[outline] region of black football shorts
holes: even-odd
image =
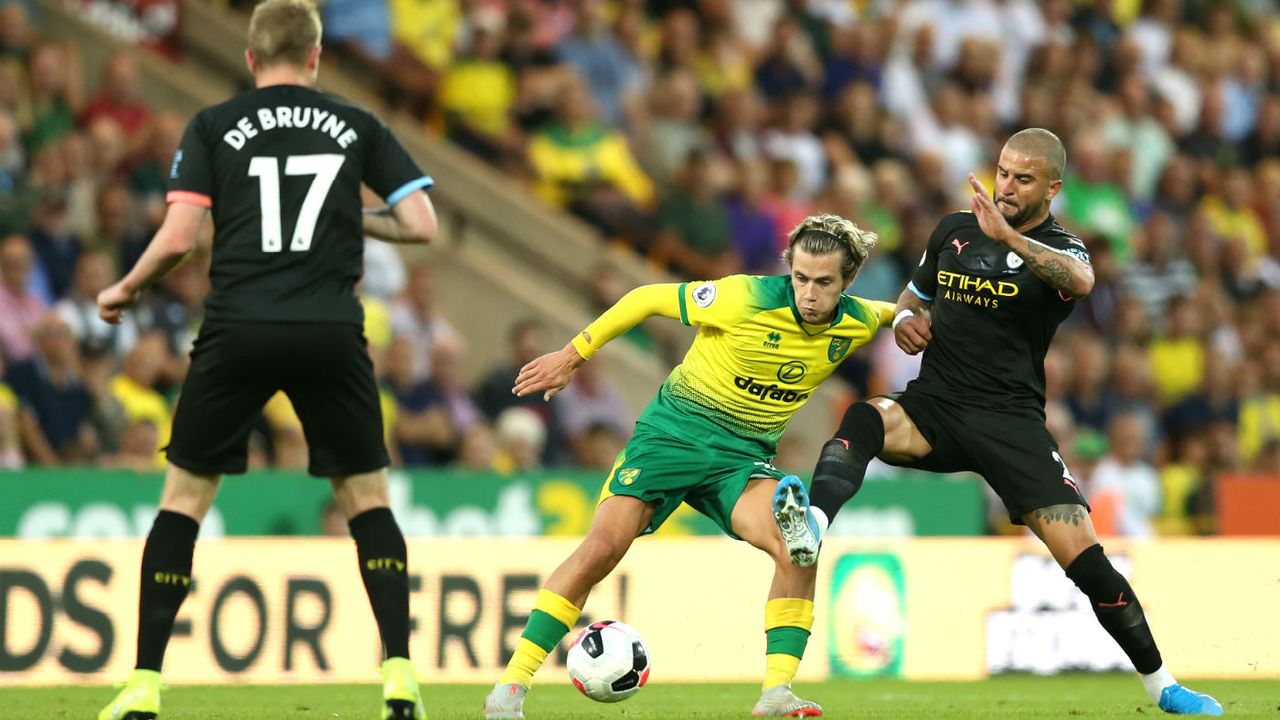
[[[1003,501],[1013,524],[1023,524],[1022,517],[1033,510],[1060,504],[1077,504],[1089,507],[1059,452],[1057,444],[1041,419],[1030,412],[1021,413],[982,408],[953,402],[909,389],[885,396],[901,405],[933,449],[929,454],[903,466],[934,472],[974,472],[981,475]]]
[[[170,463],[196,474],[237,474],[246,471],[249,431],[269,398],[281,390],[289,397],[301,422],[309,450],[309,474],[319,477],[339,477],[376,470],[388,466],[379,396],[361,325],[349,323],[204,323],[191,353],[190,365],[174,414],[172,436],[166,451]]]

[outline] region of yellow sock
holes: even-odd
[[[789,685],[797,672],[814,621],[812,600],[798,598],[777,598],[767,602],[765,627],[767,640],[766,661],[766,671],[762,688],[766,690],[782,685]]]
[[[801,658],[783,653],[771,653],[766,655],[766,670],[762,687],[766,690],[783,685],[790,685],[798,669]]]
[[[550,653],[525,637],[521,637],[506,668],[498,681],[502,684],[515,683],[528,688],[531,684],[533,675],[538,670]]]
[[[549,653],[570,630],[582,612],[566,598],[544,588],[539,594],[519,642],[499,682],[503,684],[514,683],[527,687],[531,685],[533,675],[545,660]]]

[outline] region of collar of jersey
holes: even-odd
[[[805,322],[797,307],[794,296],[794,288],[788,280],[786,287],[786,293],[789,307],[797,324],[806,335],[812,336],[820,334],[837,325],[843,317],[842,300],[837,302],[831,322],[825,325],[816,325]],[[818,328],[815,332],[810,332],[811,327]]]
[[[1052,213],[1049,213],[1043,221],[1035,227],[1028,230],[1022,234],[1029,236],[1034,233],[1038,233],[1054,225],[1056,221]]]

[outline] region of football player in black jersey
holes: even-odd
[[[1059,226],[1050,213],[1050,203],[1061,188],[1066,151],[1054,133],[1034,128],[1015,133],[1003,147],[997,166],[995,190],[992,194],[971,174],[970,211],[950,214],[937,225],[914,276],[898,300],[893,326],[897,343],[908,354],[924,353],[920,374],[903,392],[854,404],[846,412],[834,437],[823,446],[808,497],[799,482],[779,483],[774,501],[775,514],[794,561],[813,563],[823,533],[838,510],[859,490],[869,461],[875,456],[890,464],[939,472],[971,471],[981,474],[1002,499],[1014,523],[1026,525],[1041,539],[1068,576],[1088,598],[1099,621],[1132,661],[1153,701],[1168,713],[1220,715],[1223,708],[1211,697],[1182,688],[1166,670],[1138,599],[1126,579],[1114,569],[1094,534],[1088,506],[1045,425],[1044,358],[1057,327],[1095,283],[1090,258],[1082,242]]]
[[[99,714],[99,720],[150,720],[159,714],[160,669],[175,617],[190,587],[194,542],[223,474],[245,472],[250,427],[267,400],[281,389],[288,395],[302,423],[309,448],[309,473],[330,479],[337,504],[347,518],[383,646],[384,718],[425,718],[408,651],[408,583],[406,543],[388,507],[385,448],[379,398],[363,333],[363,310],[353,289],[361,274],[365,234],[393,242],[426,243],[436,234],[437,219],[425,189],[433,185],[377,116],[338,97],[315,90],[322,32],[318,11],[310,0],[267,0],[256,7],[250,22],[246,58],[256,89],[199,112],[187,128],[171,166],[166,219],[135,266],[123,279],[98,295],[100,316],[117,323],[142,290],[177,265],[195,247],[200,227],[210,215],[214,224],[210,294],[174,418],[161,506],[142,554],[136,667],[121,693]],[[364,213],[360,195],[362,182],[386,200],[386,208]]]

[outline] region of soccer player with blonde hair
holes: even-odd
[[[736,275],[713,281],[647,285],[632,290],[563,348],[534,360],[520,370],[513,390],[520,396],[541,391],[550,400],[601,347],[647,318],[661,315],[700,328],[683,361],[675,367],[636,423],[635,432],[609,472],[590,530],[578,548],[547,578],[508,666],[484,704],[487,718],[523,718],[523,702],[535,671],[576,622],[591,590],[612,571],[638,536],[656,531],[683,501],[713,520],[732,538],[743,540],[769,554],[776,568],[765,608],[766,657],[763,692],[753,714],[771,717],[815,717],[823,714],[818,704],[796,697],[791,688],[812,627],[815,572],[792,564],[769,503],[782,473],[771,465],[777,444],[794,414],[853,349],[866,343],[892,319],[893,305],[843,294],[875,245],[875,235],[836,215],[809,216],[791,232],[784,256],[791,274],[768,277]]]

